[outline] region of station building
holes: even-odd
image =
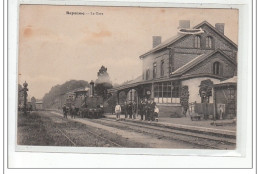
[[[41,101],[37,101],[35,104],[36,110],[43,110],[43,102]]]
[[[186,20],[179,21],[179,29],[187,32],[179,32],[173,37],[161,43],[161,36],[153,36],[153,48],[143,54],[139,57],[142,62],[142,74],[136,79],[108,91],[115,93],[119,96],[121,92],[125,92],[129,96],[130,94],[137,97],[127,97],[131,99],[136,98],[138,104],[141,98],[149,98],[154,100],[159,108],[162,115],[169,116],[174,113],[181,114],[182,112],[182,107],[180,102],[182,86],[188,87],[189,95],[189,103],[214,103],[214,84],[218,84],[222,81],[236,76],[237,70],[237,53],[238,49],[236,44],[224,35],[225,23],[216,23],[215,27],[206,21],[204,21],[190,29],[190,21]],[[203,82],[210,82],[213,91],[203,91]],[[212,93],[205,98],[204,93]]]

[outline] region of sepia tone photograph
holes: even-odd
[[[229,9],[136,7],[69,6],[51,5],[24,5],[19,6],[19,37],[17,105],[17,145],[41,146],[141,148],[197,149],[235,150],[237,146],[237,104],[238,30],[238,22],[239,11],[235,9]]]

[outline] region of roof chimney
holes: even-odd
[[[159,45],[160,43],[161,45],[161,36],[153,36],[153,48]]]
[[[216,23],[215,26],[216,30],[223,34],[224,34],[224,28],[225,24],[223,23]]]
[[[94,84],[93,80],[91,80],[90,85],[90,96],[94,96]]]
[[[179,20],[179,27],[177,28],[182,29],[189,29],[190,27],[190,20]]]

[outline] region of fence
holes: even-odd
[[[212,103],[195,103],[194,109],[195,113],[203,115],[214,115],[214,104]]]

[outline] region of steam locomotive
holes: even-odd
[[[77,115],[83,118],[99,118],[103,117],[104,111],[103,104],[104,102],[102,97],[95,94],[94,91],[94,83],[92,80],[90,83],[90,90],[88,91],[76,91],[76,96],[74,100],[72,99],[68,100],[66,103],[67,107],[68,105],[70,106],[74,105],[75,106],[75,110]],[[88,93],[83,93],[86,92]]]

